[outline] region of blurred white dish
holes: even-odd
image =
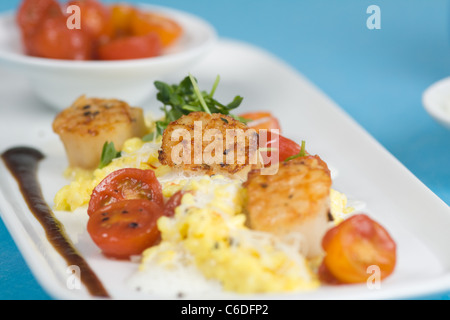
[[[197,17],[187,13],[162,7],[145,5],[141,7],[151,11],[163,13],[177,21],[184,28],[184,33],[177,43],[161,56],[144,59],[113,61],[79,61],[50,59],[27,56],[23,53],[19,27],[16,25],[14,13],[0,15],[0,61],[4,66],[13,68],[29,79],[32,88],[42,100],[58,110],[66,108],[78,97],[83,94],[103,98],[115,98],[124,100],[133,105],[138,105],[144,101],[154,92],[153,82],[172,72],[189,72],[189,68],[203,56],[213,46],[217,39],[216,31],[209,23]]]
[[[445,127],[450,128],[450,76],[437,82],[432,85],[424,92],[423,97],[423,104],[427,112],[438,122]]]

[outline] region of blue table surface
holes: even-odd
[[[440,126],[424,111],[421,101],[422,93],[428,86],[450,74],[449,18],[450,8],[447,0],[339,0],[226,0],[209,1],[205,0],[154,0],[152,4],[162,5],[187,11],[204,18],[215,26],[220,36],[249,42],[276,55],[311,80],[358,122],[429,188],[448,204],[450,204],[450,131]],[[0,299],[51,299],[34,278],[4,225],[0,221]],[[381,10],[381,29],[369,30],[365,24],[370,15],[366,11],[370,5],[377,5]],[[0,1],[0,11],[11,10],[18,7],[20,0]],[[424,299],[449,299],[449,291],[417,298]],[[127,1],[133,3],[150,1]]]

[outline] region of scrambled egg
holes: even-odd
[[[162,241],[160,245],[147,249],[143,254],[140,272],[151,272],[154,264],[161,264],[169,268],[176,268],[181,261],[177,258],[177,251],[181,250],[191,258],[186,261],[195,265],[207,279],[218,280],[226,291],[245,293],[284,292],[317,288],[319,284],[315,276],[310,269],[306,260],[297,251],[268,234],[251,230],[245,226],[245,216],[243,212],[243,206],[245,199],[245,192],[240,182],[217,176],[209,177],[205,176],[197,179],[192,179],[185,183],[183,189],[189,191],[182,197],[182,204],[176,209],[175,218],[163,217],[159,219],[158,226],[162,234]]]
[[[158,150],[161,144],[157,142],[150,142],[144,143],[140,138],[133,138],[125,141],[122,151],[122,156],[113,160],[109,165],[101,169],[97,169],[92,172],[90,171],[68,168],[65,175],[72,180],[70,184],[65,186],[57,192],[54,198],[54,209],[64,211],[73,211],[78,208],[88,205],[92,191],[107,175],[118,169],[127,168],[154,169],[157,176],[166,173],[167,169],[165,166],[156,167],[158,160]]]
[[[350,214],[351,213],[355,210],[353,207],[348,206],[348,200],[345,194],[339,192],[333,189],[331,189],[330,194],[330,209],[333,220],[336,225],[343,221],[346,217],[346,215]]]

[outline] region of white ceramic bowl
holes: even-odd
[[[113,61],[77,61],[40,58],[28,56],[23,53],[19,29],[15,22],[14,12],[0,15],[0,63],[7,67],[12,68],[29,79],[31,87],[42,100],[58,110],[66,108],[78,97],[83,94],[92,97],[122,99],[133,105],[138,105],[147,99],[155,91],[153,82],[163,76],[175,72],[190,72],[189,68],[203,56],[213,46],[217,39],[216,31],[209,23],[193,15],[172,9],[156,6],[143,5],[142,8],[157,12],[163,13],[179,22],[185,31],[182,37],[164,54],[157,57],[144,59]]]
[[[425,91],[422,98],[424,107],[427,112],[439,123],[443,126],[450,129],[450,76],[437,82],[432,85],[427,89]]]

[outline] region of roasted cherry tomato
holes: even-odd
[[[159,36],[164,47],[171,45],[182,33],[182,27],[178,23],[171,19],[162,15],[150,12],[139,11],[137,9],[131,20],[131,25],[133,34],[137,36],[141,36],[146,35],[150,33],[155,33]]]
[[[160,38],[154,33],[152,33],[142,36],[133,36],[118,38],[99,46],[98,51],[98,55],[101,60],[118,60],[137,59],[154,57],[160,55],[162,47]]]
[[[82,30],[91,36],[93,40],[99,41],[103,41],[103,38],[107,38],[111,37],[113,32],[111,24],[111,12],[109,7],[105,6],[97,0],[76,0],[67,2],[67,6],[76,5],[80,8],[81,22],[81,30]]]
[[[247,123],[248,127],[252,128],[256,130],[264,129],[268,130],[275,129],[279,130],[281,133],[281,128],[278,119],[275,117],[269,112],[250,112],[239,115],[239,116],[245,119],[251,120],[251,121]]]
[[[16,18],[17,22],[21,29],[23,35],[27,37],[33,35],[41,24],[45,17],[49,16],[53,17],[57,15],[62,16],[62,11],[58,1],[54,0],[24,0],[21,4],[18,10]]]
[[[74,60],[88,60],[92,58],[93,50],[91,40],[83,31],[75,29],[71,30],[67,28],[65,16],[56,16],[54,17],[48,17],[44,20],[41,23],[34,34],[27,39],[27,46],[30,55],[46,58]]]
[[[344,284],[337,279],[331,273],[323,262],[322,262],[318,269],[318,277],[321,282],[324,283],[332,285],[337,285]]]
[[[181,190],[172,195],[166,203],[164,207],[164,215],[170,217],[174,216],[175,212],[175,210],[181,203],[182,198],[186,192]]]
[[[111,6],[111,24],[114,30],[114,36],[117,37],[128,36],[132,35],[131,22],[136,10],[134,7],[126,4],[115,4]]]
[[[396,264],[396,244],[387,231],[379,224],[364,214],[359,214],[349,218],[327,232],[322,241],[322,246],[326,253],[323,263],[326,270],[338,281],[342,283],[365,283],[371,274],[368,270],[368,266],[377,266],[380,271],[380,280],[384,279],[393,272]]]
[[[266,130],[266,145],[259,145],[263,149],[261,153],[265,164],[268,165],[272,158],[273,162],[270,163],[273,164],[279,161],[284,161],[289,157],[297,154],[301,151],[301,146],[295,142],[281,135],[271,131],[272,130],[278,130],[279,133],[281,129],[278,119],[269,112],[261,112],[250,112],[238,115],[242,118],[252,120],[247,125],[262,134],[261,130]]]
[[[283,161],[287,159],[289,157],[296,155],[300,152],[301,148],[301,146],[297,143],[292,140],[287,138],[282,135],[278,135],[279,143],[279,161]],[[274,139],[277,139],[276,135],[273,135]]]
[[[265,145],[260,145],[261,150],[260,152],[263,159],[265,165],[272,165],[285,160],[290,157],[299,154],[301,146],[295,142],[281,135],[273,132],[267,131],[267,141]],[[260,137],[261,139],[261,132]]]
[[[113,172],[99,183],[92,193],[88,208],[88,215],[91,215],[102,207],[113,203],[128,199],[145,199],[154,202],[162,208],[164,204],[162,193],[162,188],[153,171],[151,170],[144,170],[133,168],[125,168]]]
[[[113,203],[103,207],[93,213],[89,218],[87,225],[87,230],[93,241],[102,251],[107,256],[125,260],[131,256],[140,254],[146,249],[159,242],[160,238],[160,233],[157,227],[157,221],[163,214],[163,208],[154,202],[144,199],[132,199]]]

